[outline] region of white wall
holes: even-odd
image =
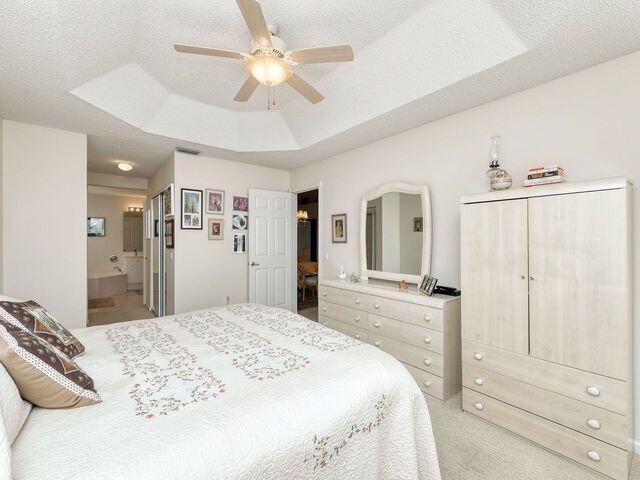
[[[93,265],[111,265],[109,258],[113,255],[120,257],[117,264],[123,269],[123,213],[130,207],[140,207],[144,205],[145,198],[141,196],[136,197],[98,194],[88,193],[87,217],[105,217],[105,237],[87,237],[89,270]]]
[[[147,190],[149,181],[145,178],[136,177],[131,175],[116,175],[92,172],[89,172],[87,176],[88,185],[110,187]]]
[[[4,120],[0,116],[0,292],[4,292],[3,277],[3,234],[3,223],[2,210],[3,200],[2,196],[3,170],[3,124]]]
[[[386,182],[399,181],[429,185],[432,197],[433,232],[433,255],[432,272],[443,285],[460,286],[459,221],[459,198],[464,194],[488,191],[488,181],[485,175],[488,164],[489,137],[497,133],[503,136],[502,165],[512,173],[516,186],[520,186],[529,166],[559,164],[565,168],[569,181],[624,175],[630,177],[637,185],[640,178],[640,51],[632,54],[379,141],[296,170],[292,172],[292,189],[319,181],[323,182],[323,214],[328,225],[331,214],[348,212],[349,242],[345,245],[331,243],[330,230],[325,231],[322,239],[324,252],[330,254],[323,271],[326,277],[337,277],[339,264],[344,264],[347,272],[359,272],[359,208],[362,195]],[[640,192],[636,192],[634,203],[634,248],[640,253]],[[634,338],[636,378],[640,370],[640,324],[636,313]],[[635,299],[640,298],[640,255],[635,255]],[[640,380],[636,384],[636,436],[640,436]]]
[[[234,254],[232,249],[233,233],[231,224],[232,218],[232,196],[247,196],[249,188],[287,191],[289,187],[289,171],[280,170],[202,156],[197,156],[175,152],[176,208],[179,213],[181,188],[225,190],[224,241],[209,241],[207,233],[208,219],[212,217],[221,218],[217,215],[203,215],[203,230],[180,230],[180,214],[176,215],[175,309],[177,313],[214,306],[225,305],[227,295],[232,303],[247,302],[247,254]]]
[[[2,159],[3,163],[2,188],[3,251],[4,266],[3,271],[4,293],[19,298],[36,300],[52,312],[63,325],[72,328],[85,327],[87,318],[87,271],[86,267],[87,249],[86,225],[87,209],[87,135],[4,120],[3,127]]]

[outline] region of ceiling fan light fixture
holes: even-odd
[[[267,86],[276,86],[287,80],[292,75],[292,69],[290,64],[283,59],[270,55],[265,54],[256,56],[248,60],[247,64],[247,68],[250,74],[260,83]]]

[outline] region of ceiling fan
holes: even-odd
[[[354,55],[351,45],[343,45],[287,51],[285,42],[277,36],[278,30],[277,25],[267,25],[260,4],[255,0],[236,0],[253,39],[253,43],[250,54],[198,46],[178,44],[174,45],[175,50],[181,53],[186,53],[231,58],[245,61],[249,76],[233,99],[238,102],[247,102],[260,83],[270,87],[286,82],[313,104],[322,101],[325,97],[312,86],[293,71],[293,67],[300,64],[339,62],[353,61]]]

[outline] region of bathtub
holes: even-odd
[[[114,295],[123,294],[127,292],[127,274],[114,269],[112,265],[106,265],[102,266],[89,266],[88,275],[88,298],[90,299],[110,297]]]

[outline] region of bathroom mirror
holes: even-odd
[[[389,183],[364,196],[361,205],[361,276],[364,281],[370,278],[398,281],[404,280],[410,283],[419,284],[422,276],[430,273],[431,255],[431,220],[430,197],[428,187],[403,183]]]
[[[130,212],[128,211],[123,213],[123,251],[128,252],[143,252],[143,238],[144,234],[143,223],[143,212]]]

